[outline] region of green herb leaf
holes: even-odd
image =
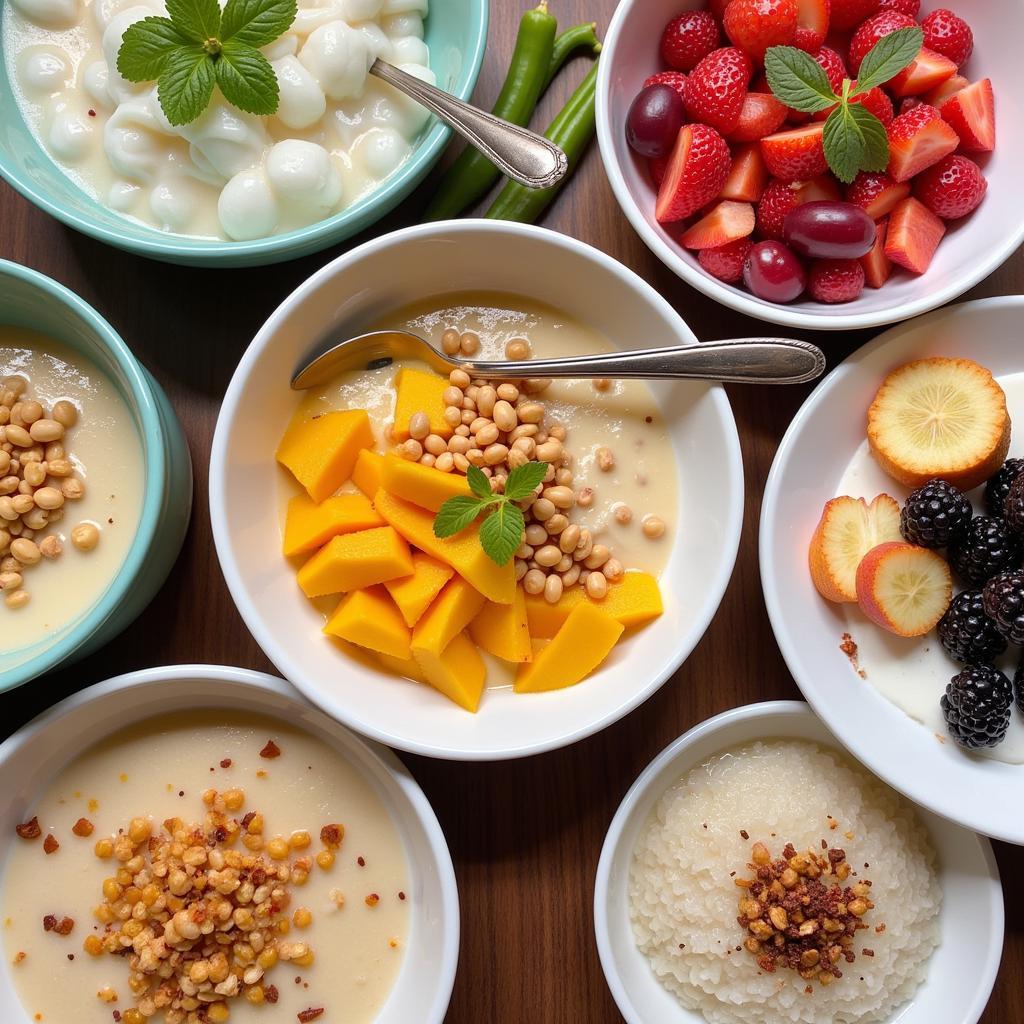
[[[279,100],[279,87],[276,74],[266,57],[255,48],[234,38],[223,43],[223,49],[215,63],[217,84],[228,102],[246,112],[258,115],[269,115],[277,111]]]
[[[255,47],[261,47],[273,41],[289,29],[297,14],[297,0],[228,0],[222,15],[221,38],[224,43],[229,39]]]
[[[482,523],[480,529],[480,540],[485,552],[499,566],[506,565],[520,545],[525,524],[523,513],[512,501],[503,501]]]
[[[175,27],[191,41],[202,44],[208,40],[219,38],[221,23],[221,11],[217,0],[165,0],[168,14]]]
[[[528,462],[511,470],[507,478],[504,490],[505,497],[512,501],[519,501],[524,499],[542,482],[547,470],[547,464],[540,462]]]
[[[487,506],[487,502],[470,496],[456,496],[446,500],[437,513],[433,525],[434,535],[439,538],[445,538],[460,532],[473,524],[480,512]]]
[[[890,158],[887,133],[881,121],[861,104],[844,102],[830,115],[825,124],[823,139],[825,156],[829,166],[838,179],[846,183],[851,183],[859,171],[881,171],[885,169]]]
[[[879,40],[862,60],[859,70],[856,95],[886,83],[915,60],[920,52],[924,39],[924,34],[920,27],[914,26],[897,30]]]
[[[471,490],[478,497],[489,501],[495,497],[493,493],[489,479],[480,468],[474,465],[470,464],[467,469],[467,480]]]
[[[839,99],[832,88],[825,70],[804,51],[788,46],[774,46],[767,50],[765,56],[765,69],[768,82],[773,93],[781,102],[794,109],[809,113],[825,109],[837,103]]]
[[[188,45],[189,41],[168,18],[154,16],[145,18],[130,25],[124,33],[117,57],[117,70],[127,80],[133,82],[147,82],[157,80],[165,69],[172,53],[179,47]]]
[[[157,93],[160,104],[170,123],[177,126],[186,124],[198,118],[209,102],[215,82],[214,67],[203,47],[197,44],[189,44],[178,48],[171,53],[165,68],[157,80]]]

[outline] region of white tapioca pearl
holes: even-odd
[[[383,4],[383,0],[341,0],[342,17],[348,22],[357,22],[366,21],[377,17]]]
[[[263,119],[246,114],[223,102],[215,101],[196,121],[175,129],[176,133],[190,142],[194,150],[201,154],[206,164],[225,180],[244,170],[257,166],[270,142]]]
[[[51,95],[61,90],[71,83],[72,75],[71,63],[64,51],[54,46],[32,46],[18,54],[17,61],[18,77],[26,93],[35,98]]]
[[[384,15],[402,14],[412,12],[416,12],[423,16],[427,14],[427,0],[385,0],[380,11]]]
[[[429,65],[429,50],[423,40],[414,36],[393,39],[392,48],[394,62],[399,65],[411,64],[425,66]]]
[[[341,178],[326,149],[316,144],[300,140],[284,140],[271,148],[267,154],[265,168],[268,182],[278,197],[308,212],[315,210],[322,216],[334,208],[340,199],[342,191]]]
[[[160,126],[154,117],[149,103],[143,99],[119,103],[104,126],[103,144],[108,161],[115,172],[130,181],[149,185],[155,178],[162,159],[164,144],[161,138]]]
[[[78,0],[14,0],[14,5],[30,20],[39,24],[54,28],[67,28],[73,26],[78,20],[80,11]]]
[[[107,203],[113,209],[121,213],[129,212],[135,204],[142,191],[140,186],[131,182],[122,180],[114,182],[109,189]]]
[[[275,40],[266,46],[262,47],[261,51],[267,59],[273,63],[287,56],[294,55],[298,52],[299,39],[295,33],[289,32]]]
[[[47,127],[46,131],[47,147],[54,156],[67,163],[77,163],[86,157],[95,143],[96,137],[93,120],[79,102],[59,97],[52,102],[47,114]]]
[[[279,105],[276,116],[289,128],[300,129],[308,127],[320,120],[326,109],[326,99],[324,93],[311,73],[295,56],[289,55],[273,62],[279,85]]]
[[[375,57],[390,62],[394,62],[394,55],[392,41],[378,24],[372,22],[364,22],[358,26],[358,30],[365,38],[371,62]]]
[[[353,161],[362,165],[369,175],[377,179],[382,179],[388,176],[407,159],[411,150],[409,143],[396,130],[389,128],[373,128],[361,135],[353,148],[352,155]]]
[[[327,96],[335,101],[362,95],[366,85],[368,70],[372,60],[366,38],[361,32],[339,20],[318,27],[312,32],[299,53],[299,58],[314,76]]]
[[[109,70],[105,61],[94,61],[86,67],[82,73],[82,88],[96,106],[105,109],[111,107],[114,102],[109,91]]]
[[[179,175],[163,177],[151,190],[149,200],[152,213],[158,224],[167,231],[185,232],[192,221],[201,201],[196,184]]]
[[[384,32],[392,39],[409,36],[413,36],[422,39],[424,31],[422,17],[418,13],[411,12],[407,13],[390,15],[382,19],[380,23]]]
[[[280,213],[278,202],[263,172],[258,170],[247,170],[235,175],[222,190],[218,203],[218,213],[221,225],[228,236],[234,240],[241,241],[264,237],[273,233],[279,219]]]

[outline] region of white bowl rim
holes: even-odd
[[[379,250],[443,231],[457,236],[481,230],[533,238],[541,243],[557,246],[596,263],[614,275],[623,277],[666,317],[678,321],[685,336],[700,343],[682,317],[647,281],[609,255],[575,238],[534,225],[479,218],[470,218],[409,226],[372,239],[327,263],[286,297],[259,330],[239,362],[224,395],[212,443],[209,476],[209,503],[213,535],[221,570],[238,611],[268,658],[308,699],[347,726],[368,737],[401,750],[435,758],[466,761],[490,761],[514,759],[565,747],[596,733],[624,717],[649,698],[677,671],[697,646],[719,608],[735,566],[743,524],[744,473],[738,433],[728,398],[721,384],[709,385],[708,393],[723,426],[723,440],[729,451],[728,473],[738,493],[725,526],[726,541],[715,577],[710,582],[705,600],[679,648],[677,656],[643,688],[604,715],[560,737],[513,747],[465,750],[413,740],[373,725],[347,710],[342,714],[335,705],[326,705],[322,689],[292,679],[284,667],[291,661],[283,644],[260,625],[260,617],[248,595],[227,536],[226,494],[224,487],[228,426],[243,395],[245,383],[256,359],[275,334],[288,312],[341,268]]]
[[[693,287],[716,302],[757,319],[785,326],[826,331],[844,331],[882,326],[925,314],[958,297],[991,274],[1009,258],[1024,241],[1024,217],[1020,221],[1015,232],[990,249],[986,258],[963,268],[962,277],[937,290],[924,288],[920,297],[901,306],[873,312],[820,315],[784,305],[772,304],[723,286],[685,261],[673,247],[651,229],[628,185],[615,156],[614,140],[615,134],[609,112],[612,68],[621,29],[633,8],[645,0],[620,0],[604,36],[602,59],[599,63],[596,97],[596,118],[599,149],[607,176],[618,204],[644,243],[666,267]]]
[[[266,673],[230,666],[193,663],[156,667],[125,673],[86,687],[43,711],[0,744],[0,777],[11,756],[35,741],[51,722],[69,715],[96,699],[115,693],[145,687],[153,683],[202,678],[268,691],[324,714],[321,710],[307,700],[286,680]],[[439,883],[448,936],[442,952],[442,968],[438,978],[438,992],[433,1005],[424,1009],[424,1021],[440,1022],[444,1019],[454,986],[459,957],[461,924],[457,882],[450,852],[438,819],[424,792],[410,772],[393,751],[349,730],[351,743],[365,748],[370,757],[378,760],[413,808],[430,846]],[[82,750],[100,740],[102,736],[92,736]]]
[[[796,718],[816,715],[804,701],[777,700],[749,704],[727,710],[703,721],[688,730],[662,750],[641,773],[623,798],[609,826],[602,848],[595,879],[594,923],[599,955],[606,981],[620,1011],[629,1024],[646,1024],[636,1013],[620,976],[606,925],[608,920],[608,897],[612,864],[621,841],[624,828],[635,806],[646,793],[662,770],[700,740],[713,733],[725,731],[736,722],[747,719],[781,715]],[[978,1020],[986,1007],[999,972],[1005,927],[1005,906],[998,867],[990,841],[982,835],[973,833],[987,867],[989,879],[990,910],[997,926],[991,934],[986,959],[987,971],[979,980],[968,1024]],[[827,731],[831,732],[827,724],[818,719]],[[836,747],[844,749],[836,739]]]

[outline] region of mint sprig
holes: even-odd
[[[834,107],[824,125],[823,144],[826,161],[837,178],[845,183],[852,182],[859,171],[883,171],[889,162],[888,136],[884,126],[875,115],[854,100],[890,80],[916,59],[923,44],[923,31],[917,26],[898,30],[880,39],[863,58],[858,80],[843,80],[840,95],[834,91],[823,68],[808,54],[794,47],[778,46],[769,48],[765,55],[766,78],[773,94],[784,104],[798,111],[813,113]]]
[[[117,69],[124,78],[133,82],[157,81],[157,98],[170,124],[180,127],[197,119],[208,106],[216,84],[229,104],[255,115],[275,114],[279,101],[279,88],[275,71],[258,47],[267,45],[289,29],[297,13],[297,0],[229,0],[222,11],[217,0],[167,0],[168,17],[150,16],[130,25],[124,34],[117,58]]]
[[[529,462],[512,470],[507,477],[503,493],[492,492],[490,479],[478,467],[470,465],[467,470],[467,479],[472,495],[451,497],[444,502],[434,518],[433,531],[438,538],[450,537],[471,526],[481,514],[487,515],[480,524],[479,538],[485,553],[499,566],[506,565],[520,545],[525,524],[523,513],[516,503],[526,498],[543,481],[548,465],[541,462]]]

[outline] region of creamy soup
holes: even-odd
[[[309,1019],[358,1023],[373,1020],[386,999],[402,964],[410,918],[407,864],[400,836],[378,794],[346,759],[307,732],[258,716],[218,710],[154,718],[103,741],[67,766],[30,807],[43,836],[16,840],[2,880],[3,949],[27,1019],[63,1024],[110,1024],[114,1009],[123,1017],[133,1006],[127,957],[85,952],[89,937],[106,933],[93,911],[104,899],[103,883],[120,866],[116,858],[100,859],[94,849],[101,838],[115,836],[141,814],[158,833],[164,820],[176,816],[187,822],[203,822],[203,793],[213,788],[225,797],[233,790],[243,793],[242,805],[226,813],[244,823],[249,812],[261,813],[267,850],[273,839],[308,832],[311,842],[275,863],[297,864],[301,855],[314,860],[305,885],[292,884],[283,914],[291,927],[277,943],[305,943],[314,953],[312,964],[300,966],[280,959],[256,984],[267,994],[259,1006],[250,1001],[247,989],[228,1001],[231,1024]],[[345,827],[331,865],[321,868],[316,857],[326,849],[320,831],[327,823]],[[71,831],[81,817],[94,827],[87,837]],[[46,856],[42,841],[52,833],[60,847]],[[46,932],[42,921],[49,914],[59,923]],[[67,935],[59,934],[65,917],[74,923]],[[302,1012],[323,1008],[322,1015],[299,1017]]]
[[[133,415],[116,386],[93,365],[68,348],[38,333],[20,328],[0,327],[0,379],[15,377],[29,382],[25,395],[51,411],[59,401],[70,402],[78,415],[60,442],[65,449],[70,477],[48,477],[49,486],[71,479],[81,481],[82,497],[67,500],[32,539],[40,547],[44,537],[56,537],[60,553],[19,569],[28,603],[12,607],[0,600],[0,649],[8,659],[28,658],[66,631],[100,598],[120,570],[134,538],[141,513],[144,485],[143,451]],[[75,545],[76,527],[84,527],[95,542],[91,547]],[[0,531],[11,524],[0,520]]]
[[[331,216],[369,194],[406,161],[430,114],[424,108],[367,74],[378,56],[423,80],[435,83],[422,33],[427,0],[302,0],[290,31],[262,49],[276,73],[280,91],[278,112],[270,117],[253,116],[225,103],[218,90],[204,114],[185,126],[171,126],[157,99],[155,83],[129,83],[116,70],[117,55],[125,29],[142,18],[167,14],[162,0],[14,0],[4,5],[2,28],[11,83],[26,120],[45,150],[89,195],[120,213],[168,232],[206,237],[248,240],[292,230]]]

